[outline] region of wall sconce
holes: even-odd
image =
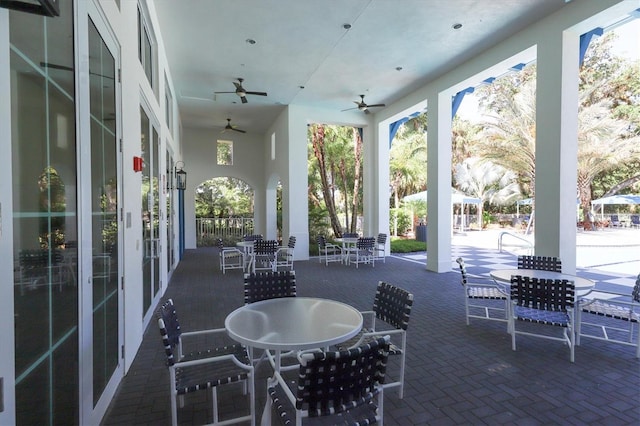
[[[180,161],[179,161],[175,163],[175,170],[176,188],[179,190],[184,190],[186,189],[186,185],[187,173],[183,170],[184,164],[184,162]]]
[[[141,172],[143,169],[143,161],[142,157],[134,156],[133,159],[133,168],[134,172]]]

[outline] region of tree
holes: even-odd
[[[477,157],[466,159],[456,167],[455,180],[459,187],[467,194],[479,198],[482,202],[478,207],[478,217],[480,229],[483,225],[482,220],[483,203],[486,202],[500,204],[514,201],[520,193],[515,173],[506,170],[501,166],[496,165],[489,161],[484,161]]]
[[[339,211],[338,206],[342,204],[342,213],[345,218],[345,229],[355,232],[357,224],[356,218],[361,214],[362,185],[362,141],[356,128],[340,126],[332,126],[320,124],[311,124],[309,128],[309,139],[310,151],[314,155],[309,161],[309,193],[310,201],[316,209],[326,209],[334,235],[341,236],[343,231],[339,218]]]

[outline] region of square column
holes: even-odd
[[[427,201],[428,210],[427,223],[427,270],[438,272],[448,272],[452,270],[451,257],[451,239],[452,219],[451,188],[451,151],[452,147],[451,140],[452,134],[451,125],[452,105],[450,93],[431,93],[427,95],[428,111],[427,156],[428,160],[427,181],[428,186]]]
[[[537,255],[558,256],[562,259],[564,273],[575,273],[576,263],[576,227],[578,92],[579,50],[579,35],[575,33],[548,31],[538,45],[536,115],[536,153],[535,210],[535,251]]]

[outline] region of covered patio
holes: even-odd
[[[342,301],[362,310],[370,309],[378,281],[383,280],[413,292],[415,299],[408,330],[407,368],[404,399],[399,399],[396,390],[385,392],[385,423],[389,425],[434,424],[635,424],[640,418],[640,408],[637,403],[640,372],[633,348],[585,339],[576,350],[576,362],[571,364],[564,345],[542,343],[537,339],[521,339],[515,352],[511,350],[510,339],[503,324],[481,321],[465,326],[462,288],[458,271],[437,273],[424,270],[424,261],[412,261],[411,256],[403,257],[392,256],[372,268],[353,269],[337,264],[326,266],[315,258],[295,263],[298,296],[317,296]],[[183,330],[223,327],[225,316],[243,303],[242,271],[229,271],[225,276],[217,269],[217,249],[202,248],[186,251],[163,298],[174,298]],[[160,335],[155,321],[151,321],[144,334],[144,339],[129,373],[124,379],[103,421],[103,425],[171,424],[168,381]],[[450,257],[464,256],[470,274],[485,275],[491,268],[515,266],[516,256],[511,253],[499,253],[494,249],[454,246]],[[211,419],[210,406],[204,395],[193,394],[186,398],[185,407],[179,410],[179,424],[203,424]],[[265,379],[272,371],[263,363],[258,369],[256,382],[257,412],[261,413],[265,398]],[[239,388],[231,388],[223,397],[226,412],[246,409]],[[609,273],[579,270],[578,274],[598,281],[596,288],[614,277]]]

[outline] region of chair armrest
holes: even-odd
[[[231,361],[237,366],[248,371],[253,371],[253,365],[248,365],[240,361],[235,355],[231,354],[227,354],[223,355],[216,356],[185,361],[180,361],[175,363],[172,367],[186,368],[210,363],[220,362],[227,361]]]
[[[187,332],[183,332],[181,333],[181,337],[185,337],[201,335],[210,334],[220,334],[226,336],[227,336],[226,329],[224,328],[217,328],[215,329],[207,329],[192,331]]]

